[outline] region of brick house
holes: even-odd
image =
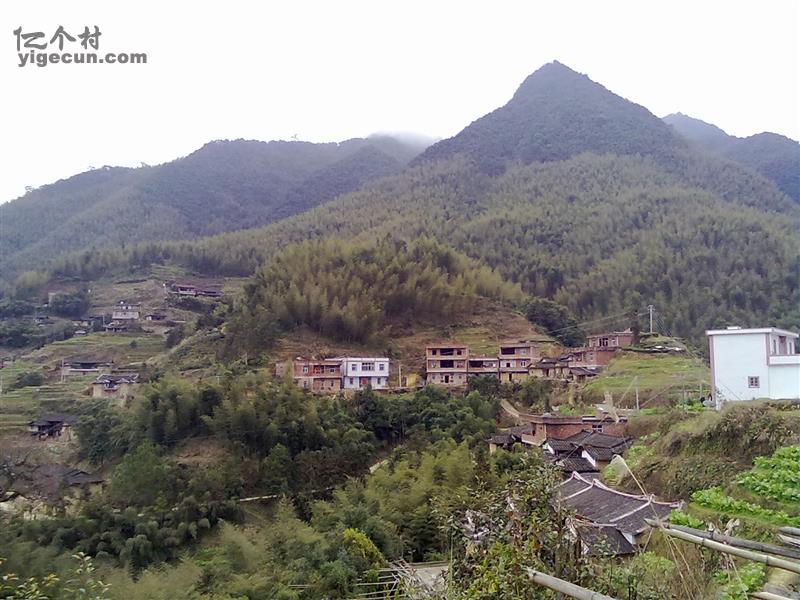
[[[606,414],[599,416],[590,415],[578,416],[565,416],[545,413],[538,415],[519,415],[522,419],[532,424],[532,434],[534,443],[539,445],[550,439],[566,439],[583,431],[590,431],[603,433],[613,436],[624,437],[627,429],[627,417],[621,417],[617,420]]]
[[[449,386],[461,386],[467,384],[468,370],[467,363],[469,356],[469,348],[465,345],[445,342],[440,344],[426,346],[426,379],[427,383]]]
[[[475,376],[490,375],[495,377],[499,377],[498,369],[499,361],[497,357],[479,356],[469,357],[467,361],[468,376]]]
[[[618,349],[616,346],[584,346],[570,349],[571,358],[570,365],[574,367],[579,367],[598,368],[607,366],[615,355]]]
[[[299,358],[293,361],[276,364],[276,374],[280,376],[284,375],[287,369],[291,369],[292,377],[295,384],[309,391],[324,393],[339,392],[342,388],[342,359],[309,359]]]
[[[499,376],[502,382],[507,382],[522,381],[526,379],[530,376],[529,368],[531,364],[540,358],[541,354],[537,344],[527,341],[522,341],[518,342],[507,342],[501,345],[499,351]]]
[[[612,348],[619,348],[629,346],[633,344],[635,336],[631,329],[625,329],[627,330],[588,335],[586,345],[590,348],[603,348],[607,347]]]

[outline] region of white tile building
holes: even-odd
[[[343,389],[363,389],[370,385],[374,389],[384,389],[388,387],[389,379],[390,360],[386,358],[342,357],[342,367]]]
[[[709,341],[712,393],[717,406],[726,401],[762,399],[800,399],[800,335],[791,331],[774,328],[744,329],[736,326],[721,330],[706,331]]]

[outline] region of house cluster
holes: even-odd
[[[600,415],[566,416],[546,413],[538,415],[520,415],[523,424],[491,436],[488,441],[491,453],[500,448],[508,450],[538,449],[563,475],[563,480],[557,489],[560,502],[576,514],[569,521],[570,534],[580,542],[583,553],[589,556],[622,556],[635,553],[646,540],[646,532],[650,529],[645,518],[665,518],[680,504],[657,501],[653,496],[629,494],[612,489],[600,481],[600,471],[631,446],[632,439],[626,436],[627,419],[601,412]]]
[[[723,402],[760,399],[787,400],[800,400],[800,335],[791,331],[777,328],[753,328],[729,327],[725,329],[707,331],[711,369],[712,399],[718,408]]]
[[[295,384],[310,391],[324,393],[333,393],[343,390],[357,390],[369,387],[373,389],[384,389],[389,387],[390,359],[381,357],[344,357],[323,359],[303,358],[299,357],[291,361],[280,362],[276,364],[276,375],[280,377],[290,373]]]
[[[523,424],[495,434],[488,439],[490,453],[494,453],[498,448],[511,451],[519,449],[540,449],[545,457],[567,476],[575,472],[586,474],[591,477],[599,476],[600,471],[612,461],[615,456],[622,455],[632,442],[631,438],[626,437],[627,418],[623,416],[612,417],[608,412],[599,415],[567,416],[546,413],[538,415],[519,414]]]
[[[580,382],[597,375],[600,370],[608,364],[619,349],[633,344],[635,335],[631,330],[627,330],[587,336],[587,345],[572,349],[556,357],[543,356],[538,343],[529,341],[508,342],[501,344],[497,356],[471,355],[468,345],[446,342],[426,346],[426,377],[427,383],[449,386],[463,386],[471,376],[489,375],[497,377],[504,382],[519,382],[531,377],[576,381]]]

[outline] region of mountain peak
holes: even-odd
[[[583,152],[650,155],[660,157],[671,156],[676,148],[686,145],[667,125],[644,108],[614,94],[588,77],[555,60],[543,66],[527,77],[507,104],[474,122],[454,137],[431,146],[415,162],[445,158],[458,154],[466,155],[482,170],[491,174],[501,173],[511,163],[563,160]]]
[[[529,75],[525,79],[514,94],[515,98],[542,87],[550,87],[564,84],[570,82],[574,82],[593,83],[587,75],[580,73],[557,61],[553,61],[544,65]]]

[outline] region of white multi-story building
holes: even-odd
[[[113,307],[112,314],[112,320],[117,321],[122,321],[139,320],[140,317],[141,305],[121,301]]]
[[[728,327],[727,329],[707,331],[710,352],[712,395],[717,406],[726,401],[762,399],[800,399],[800,335],[790,331],[774,328],[763,328],[745,329],[738,327]]]
[[[380,358],[346,357],[341,359],[342,368],[343,386],[344,389],[363,389],[370,385],[374,389],[384,389],[388,387],[390,360],[387,358]]]

